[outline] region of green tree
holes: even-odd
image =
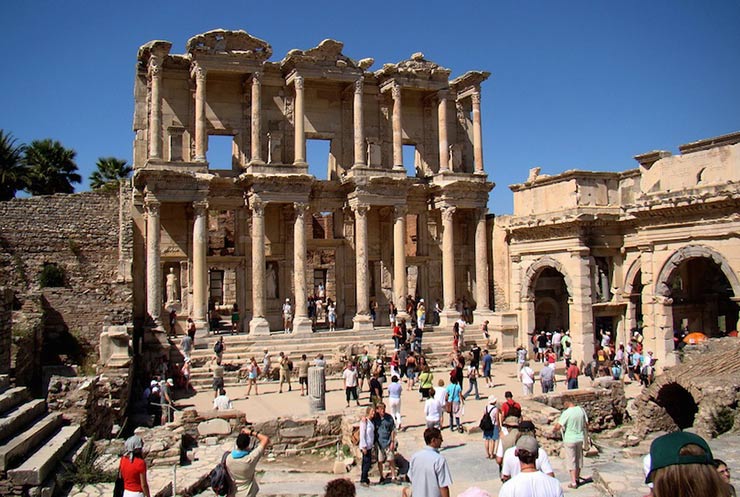
[[[97,170],[92,173],[89,178],[91,188],[94,190],[103,189],[110,190],[116,188],[119,180],[128,178],[133,170],[131,166],[127,165],[127,160],[119,159],[112,157],[100,157],[96,163]]]
[[[8,200],[14,198],[17,191],[22,190],[27,186],[27,168],[23,160],[23,156],[25,148],[24,144],[16,144],[16,141],[11,134],[0,129],[0,200]]]
[[[74,160],[76,155],[75,150],[64,148],[60,142],[49,139],[35,140],[25,149],[25,162],[28,168],[28,186],[24,189],[33,195],[45,195],[57,193],[74,193],[74,188],[71,183],[80,183],[83,178],[76,172],[78,168]]]

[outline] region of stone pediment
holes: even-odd
[[[272,48],[268,42],[252,36],[243,30],[234,31],[230,30],[217,29],[209,31],[205,33],[197,35],[189,39],[186,45],[186,51],[190,54],[207,54],[216,55],[221,54],[226,55],[237,56],[241,58],[262,62],[268,59],[272,54]]]
[[[357,62],[343,54],[342,51],[344,44],[339,41],[331,39],[325,39],[317,46],[308,50],[292,49],[281,62],[281,67],[286,70],[290,70],[295,68],[308,67],[336,68],[353,72],[362,72],[374,63],[374,59],[363,59]]]
[[[384,64],[383,68],[374,73],[379,78],[393,78],[399,76],[411,79],[442,81],[446,82],[448,80],[451,70],[443,67],[436,63],[426,60],[422,52],[417,52],[408,59],[394,64],[390,63]]]

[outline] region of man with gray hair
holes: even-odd
[[[583,445],[584,441],[587,436],[588,425],[588,418],[585,410],[581,407],[576,405],[572,399],[566,399],[564,402],[565,409],[554,426],[555,431],[561,431],[565,451],[566,465],[571,477],[571,483],[568,484],[569,488],[577,488],[581,482],[580,472],[583,465]]]

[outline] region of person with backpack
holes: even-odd
[[[236,438],[236,446],[228,455],[225,459],[225,464],[228,475],[233,480],[233,489],[227,494],[242,497],[253,497],[257,495],[259,490],[259,486],[255,478],[256,467],[260,459],[263,455],[267,446],[270,442],[270,438],[266,435],[244,427]],[[252,436],[258,440],[258,444],[250,450]]]
[[[225,348],[223,336],[221,336],[218,341],[214,344],[214,349],[213,349],[216,356],[216,358],[219,363],[222,361],[223,355]]]
[[[484,414],[479,425],[483,433],[484,444],[486,455],[488,459],[494,459],[495,455],[496,445],[500,435],[501,418],[501,414],[497,406],[497,399],[494,395],[488,396],[488,403],[484,409]]]
[[[502,420],[509,417],[517,418],[515,423],[518,424],[522,412],[521,409],[521,405],[513,399],[513,395],[511,391],[505,391],[505,401],[501,407]]]

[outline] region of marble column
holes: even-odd
[[[393,110],[392,115],[393,154],[393,170],[404,170],[403,158],[402,125],[402,109],[401,88],[399,84],[395,83],[392,87]]]
[[[394,217],[393,234],[393,286],[394,302],[398,311],[398,318],[409,320],[410,317],[406,311],[406,298],[408,291],[408,287],[406,265],[405,240],[406,236],[406,222],[407,206],[395,206],[393,213]]]
[[[161,329],[162,285],[162,270],[160,266],[160,243],[161,235],[160,231],[161,227],[160,222],[160,202],[154,199],[146,199],[145,204],[147,224],[146,244],[147,306],[147,312],[151,320],[150,324],[155,326]]]
[[[486,219],[487,209],[481,208],[477,210],[477,219],[475,235],[475,259],[476,281],[476,300],[475,323],[487,318],[490,310],[489,305],[489,284],[487,234],[487,226]]]
[[[304,78],[301,76],[296,76],[294,80],[295,93],[294,126],[294,154],[294,165],[306,165],[306,150],[305,127],[304,121],[305,117],[304,86]]]
[[[353,117],[354,119],[354,166],[366,166],[365,153],[364,119],[363,117],[363,79],[361,78],[354,83]]]
[[[447,205],[441,208],[442,226],[442,248],[443,310],[440,317],[440,325],[443,327],[451,326],[454,321],[459,318],[455,308],[455,268],[454,239],[454,215],[456,207]]]
[[[262,157],[262,143],[261,139],[262,135],[261,126],[261,91],[262,73],[258,71],[252,74],[251,101],[251,158],[250,163],[263,164],[264,160]]]
[[[203,162],[206,161],[207,138],[206,107],[206,78],[207,70],[197,63],[194,63],[190,73],[195,79],[196,84],[195,99],[195,161]]]
[[[476,92],[471,95],[473,114],[473,138],[474,160],[474,172],[477,174],[485,174],[483,162],[482,139],[482,130],[480,106],[481,96],[479,92]]]
[[[570,278],[568,291],[570,295],[568,302],[569,308],[569,327],[573,343],[573,359],[588,361],[594,355],[593,302],[590,255],[590,249],[585,247],[570,249],[570,261],[567,267]]]
[[[192,316],[198,327],[202,326],[206,326],[207,318],[207,297],[208,275],[207,257],[208,235],[208,203],[204,201],[193,202],[194,213],[193,236],[193,266],[192,270],[193,290],[193,295]]]
[[[252,213],[252,304],[253,314],[250,324],[250,333],[256,335],[269,335],[270,331],[269,323],[266,319],[266,302],[265,281],[266,273],[265,246],[265,210],[266,204],[259,199],[253,198],[249,200]]]
[[[162,158],[162,135],[161,112],[162,99],[161,98],[162,74],[162,59],[159,55],[152,54],[149,60],[149,74],[151,82],[150,108],[149,117],[149,158]]]
[[[308,318],[307,307],[307,297],[306,290],[307,286],[306,277],[307,250],[306,237],[306,215],[310,206],[306,203],[294,203],[295,214],[294,229],[294,278],[295,296],[294,309],[293,334],[312,333],[312,321]]]
[[[449,171],[449,149],[447,123],[448,90],[438,91],[438,131],[439,153],[439,171]]]
[[[369,310],[369,286],[368,263],[368,226],[367,215],[370,209],[369,205],[360,205],[351,206],[354,212],[355,220],[356,295],[357,303],[356,315],[353,319],[354,324],[353,329],[357,331],[372,330],[373,326]]]

